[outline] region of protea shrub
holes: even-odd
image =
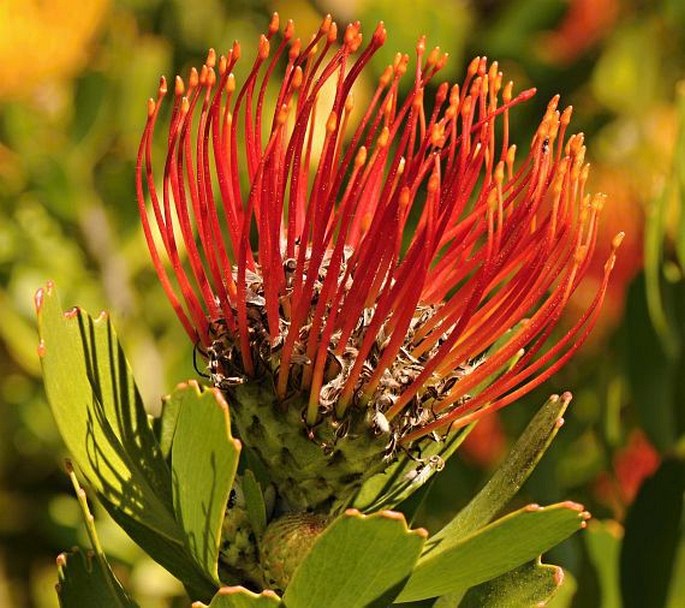
[[[330,16],[309,40],[298,39],[292,21],[281,30],[275,14],[244,82],[237,83],[233,71],[243,52],[238,42],[222,57],[210,50],[204,65],[170,87],[162,77],[156,99],[151,99],[137,161],[138,206],[151,259],[170,302],[189,337],[188,349],[207,389],[194,382],[183,384],[166,400],[162,416],[149,423],[107,317],[94,320],[77,309],[62,317],[51,286],[37,297],[46,385],[58,424],[80,470],[115,520],[154,558],[183,581],[192,599],[216,606],[375,606],[440,597],[435,606],[509,598],[507,605],[543,605],[562,583],[561,569],[539,564],[538,555],[581,527],[589,516],[579,504],[532,505],[491,522],[522,484],[561,425],[570,394],[550,397],[486,487],[440,533],[407,529],[401,503],[438,471],[478,420],[520,399],[559,370],[585,341],[599,313],[622,234],[616,236],[595,298],[573,324],[557,329],[569,299],[582,281],[593,257],[603,196],[586,193],[587,168],[583,134],[568,135],[572,108],[558,110],[559,96],[552,98],[523,159],[509,139],[509,116],[536,91],[518,92],[484,56],[471,61],[462,85],[434,84],[448,57],[419,38],[414,58],[398,53],[363,107],[355,105],[352,89],[387,36],[381,22],[364,45],[360,23],[348,25],[341,36]],[[62,557],[60,592],[65,607],[93,580],[74,557]],[[105,562],[91,524],[90,529],[105,585],[96,592],[126,598]],[[164,162],[153,159],[155,133],[161,120],[168,124]],[[166,96],[172,96],[170,117],[162,119]],[[75,423],[75,403],[83,403],[81,422]]]

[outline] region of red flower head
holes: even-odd
[[[347,453],[337,443],[344,438],[375,437],[368,451],[393,456],[399,447],[410,448],[428,436],[436,439],[518,399],[556,372],[582,344],[596,319],[621,237],[615,238],[601,284],[590,306],[567,333],[545,347],[571,295],[580,283],[593,255],[602,197],[585,194],[587,172],[582,134],[565,137],[572,110],[557,111],[558,97],[553,98],[533,138],[528,156],[516,163],[516,147],[508,141],[511,108],[533,96],[533,89],[514,95],[512,82],[505,83],[496,63],[474,58],[461,86],[442,83],[427,105],[423,96],[447,59],[437,48],[427,52],[424,37],[417,43],[415,63],[400,53],[382,75],[367,107],[354,109],[350,90],[387,36],[381,23],[363,47],[360,23],[348,25],[340,42],[336,25],[328,16],[308,44],[296,39],[289,21],[278,40],[279,20],[275,14],[246,81],[239,88],[232,72],[242,53],[238,44],[218,59],[212,49],[200,72],[193,70],[187,83],[177,76],[161,193],[152,174],[152,137],[168,85],[162,78],[157,100],[151,100],[138,158],[138,200],[146,239],[161,282],[186,331],[208,359],[211,380],[228,394],[243,441],[255,444],[266,462],[282,470],[283,425],[292,423],[327,455]],[[314,161],[314,125],[326,123],[319,160]],[[267,84],[279,85],[274,112],[266,112]],[[334,83],[333,101],[324,108],[320,94],[325,83]],[[351,468],[357,481],[371,470],[366,461]],[[308,461],[289,468],[289,476],[305,475]],[[400,95],[401,79],[411,80],[407,95]],[[246,404],[259,401],[257,421]],[[278,415],[281,426],[269,426],[268,417]],[[261,444],[278,435],[271,450]],[[163,257],[169,259],[174,275],[170,278]]]

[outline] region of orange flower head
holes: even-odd
[[[387,36],[382,22],[365,42],[358,21],[340,32],[329,16],[308,43],[295,37],[292,21],[281,31],[277,14],[260,40],[252,68],[241,85],[232,73],[243,52],[238,43],[219,58],[212,49],[200,71],[192,70],[189,79],[176,78],[162,179],[158,186],[152,162],[152,140],[168,85],[162,78],[157,100],[151,100],[137,163],[138,201],[144,232],[158,276],[183,326],[207,361],[210,380],[227,394],[242,439],[262,457],[291,504],[316,508],[345,486],[355,487],[401,450],[419,453],[425,441],[437,440],[520,398],[555,373],[583,343],[597,317],[622,235],[615,237],[596,296],[574,325],[560,338],[551,335],[592,259],[603,197],[585,193],[586,170],[583,134],[566,136],[572,109],[558,110],[558,96],[551,99],[525,158],[516,163],[517,148],[508,140],[511,110],[535,95],[532,89],[515,94],[495,63],[478,56],[470,64],[462,85],[439,84],[430,102],[425,101],[447,57],[419,40],[414,59],[400,53],[382,74],[366,108],[354,108],[350,92]],[[323,106],[320,94],[326,83],[335,87],[331,101]],[[274,110],[267,111],[267,87],[277,87]],[[316,124],[326,125],[321,142],[313,141]]]

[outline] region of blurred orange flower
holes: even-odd
[[[505,454],[507,446],[507,437],[498,414],[493,414],[483,417],[469,434],[460,448],[460,453],[466,461],[484,469],[494,468],[501,460]]]
[[[660,462],[660,457],[658,453],[642,431],[636,429],[630,434],[626,446],[616,452],[613,461],[613,475],[605,471],[597,479],[595,483],[595,493],[599,501],[608,506],[613,510],[617,519],[623,519],[625,508],[633,502],[643,481],[655,472]]]
[[[559,63],[571,63],[605,36],[612,28],[618,15],[619,4],[617,0],[570,0],[568,10],[557,29],[544,35],[542,39],[542,45],[545,57]]]
[[[6,0],[0,4],[0,99],[21,97],[33,92],[38,85],[46,81],[72,76],[87,60],[87,46],[96,32],[109,5],[109,0],[92,0],[82,3],[75,3],[71,0]]]

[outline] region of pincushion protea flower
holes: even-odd
[[[463,85],[440,84],[430,102],[424,97],[448,57],[418,41],[415,61],[400,53],[384,71],[367,107],[355,109],[351,89],[387,36],[381,22],[363,47],[360,23],[350,24],[339,41],[337,26],[328,16],[308,44],[295,38],[293,22],[288,22],[279,39],[279,18],[275,15],[245,82],[239,87],[232,72],[242,53],[237,42],[224,57],[210,50],[205,65],[186,80],[176,77],[161,190],[153,171],[152,140],[168,84],[162,78],[157,99],[149,101],[148,118],[138,155],[137,192],[144,232],[159,278],[185,330],[207,361],[210,380],[226,394],[242,441],[261,457],[287,509],[327,511],[334,500],[348,499],[361,484],[402,450],[421,460],[421,447],[517,400],[554,374],[583,343],[597,317],[622,235],[615,237],[600,287],[586,311],[566,333],[552,339],[552,333],[592,259],[603,197],[584,192],[588,173],[582,134],[566,136],[572,109],[558,110],[558,96],[551,100],[523,161],[516,162],[516,146],[509,141],[509,115],[514,107],[534,96],[533,88],[515,95],[496,65],[481,57],[471,61]],[[326,124],[318,162],[314,158],[316,124]],[[278,86],[274,112],[266,110],[267,86]],[[320,93],[328,82],[335,87],[332,102],[324,107]],[[402,79],[411,81],[405,96],[399,92]]]

